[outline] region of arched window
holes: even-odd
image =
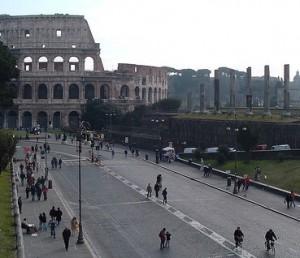
[[[47,57],[43,56],[39,58],[38,63],[38,69],[43,71],[47,71],[48,65],[48,61]]]
[[[69,71],[79,71],[79,59],[76,57],[70,57],[69,60]]]
[[[60,128],[61,120],[61,112],[58,111],[54,113],[53,116],[53,128],[58,129],[56,128]]]
[[[121,98],[128,98],[129,96],[129,87],[127,85],[123,85],[121,88],[120,94]]]
[[[79,126],[79,116],[78,112],[74,111],[72,111],[71,113],[70,111],[69,118],[69,127],[72,128],[78,128]]]
[[[93,99],[95,96],[94,86],[91,84],[87,84],[85,87],[85,99]]]
[[[152,90],[151,86],[148,90],[148,102],[151,103],[152,103]]]
[[[69,91],[69,99],[79,99],[79,88],[76,84],[72,84],[71,86],[70,84]]]
[[[49,98],[47,96],[47,86],[44,84],[40,84],[38,88],[38,98],[41,99],[45,99]]]
[[[142,91],[142,100],[146,100],[146,88],[143,88]]]
[[[56,99],[63,99],[63,88],[61,84],[56,84],[54,87],[53,94],[53,98]]]
[[[27,85],[24,85],[23,92],[23,99],[32,99],[32,88],[29,84],[25,84]]]
[[[32,58],[30,57],[25,57],[24,60],[24,71],[32,71]]]
[[[63,70],[63,65],[64,59],[60,56],[56,56],[58,57],[55,57],[53,61],[54,61],[54,71],[58,72],[62,72]]]
[[[158,102],[157,101],[157,88],[154,88],[154,103]]]
[[[24,128],[28,128],[29,130],[32,126],[32,116],[31,112],[25,111],[22,116],[22,127]]]
[[[101,84],[100,91],[100,99],[109,99],[109,86],[106,84],[102,85]]]
[[[86,57],[84,61],[84,70],[87,71],[94,71],[94,59],[91,57]]]
[[[136,99],[140,99],[140,91],[139,87],[136,87],[135,90],[135,97]]]
[[[44,129],[48,127],[48,117],[46,112],[42,111],[38,113],[38,122],[41,128],[45,128]]]

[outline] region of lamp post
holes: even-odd
[[[160,159],[161,161],[162,153],[162,141],[161,128],[161,124],[162,124],[166,121],[163,119],[151,119],[151,122],[156,125],[157,128],[158,126],[159,132],[159,148],[156,148],[155,151],[155,158],[157,165],[159,162]]]
[[[80,132],[78,136],[79,147],[78,150],[78,156],[79,160],[78,160],[79,182],[79,232],[77,242],[77,244],[83,244],[84,242],[83,238],[82,221],[82,207],[81,202],[82,204],[81,195],[81,160],[82,142],[82,135],[85,131],[87,122],[83,121],[81,121],[80,126]]]

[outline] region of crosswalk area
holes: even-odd
[[[71,159],[67,160],[62,160],[63,164],[63,166],[78,166],[79,162],[79,160],[77,159]],[[81,159],[81,166],[87,166],[91,164],[91,162],[85,159]]]

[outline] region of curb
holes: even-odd
[[[143,160],[149,163],[160,167],[173,173],[177,174],[181,176],[189,179],[196,182],[200,183],[209,187],[217,190],[227,194],[243,200],[261,207],[265,209],[273,212],[286,217],[294,220],[298,222],[300,222],[300,219],[298,218],[282,212],[267,206],[263,204],[257,202],[250,199],[248,199],[242,196],[236,195],[232,193],[231,192],[202,181],[198,179],[188,176],[177,171],[166,167],[162,165],[158,164],[155,163],[155,162],[147,160]]]

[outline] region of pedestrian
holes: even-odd
[[[167,202],[167,188],[166,188],[162,191],[163,199],[163,204],[166,204]]]
[[[171,235],[167,230],[166,235],[166,242],[165,247],[169,247],[169,243],[171,238]]]
[[[150,184],[151,183],[148,183],[147,187],[146,191],[147,189],[147,198],[151,197],[152,192],[152,188]]]
[[[32,185],[31,187],[31,191],[32,201],[35,201],[35,197],[36,191],[35,185]]]
[[[19,213],[22,214],[22,202],[21,195],[18,199],[18,201]]]
[[[134,152],[135,152],[133,148],[131,149],[132,157],[134,157]]]
[[[241,178],[237,180],[237,191],[240,192],[241,185],[243,184],[243,178],[242,180]]]
[[[41,212],[39,215],[39,231],[42,231],[43,220],[43,216]]]
[[[30,198],[29,197],[30,190],[31,190],[28,184],[27,185],[25,190],[26,194],[26,199]]]
[[[203,171],[204,172],[203,176],[206,177],[208,176],[208,167],[206,166],[204,166]]]
[[[39,184],[36,184],[36,190],[38,201],[40,201],[42,193],[42,190]]]
[[[20,174],[21,184],[23,186],[24,186],[24,182],[25,178],[26,177],[24,171],[23,173],[23,169]]]
[[[111,151],[112,156],[112,160],[114,158],[115,152],[114,150]]]
[[[51,218],[51,220],[55,220],[53,219],[56,218],[56,210],[54,206],[53,206],[49,213],[49,214]]]
[[[128,152],[127,150],[124,150],[125,158],[127,158]]]
[[[76,235],[74,234],[79,231],[79,224],[76,217],[73,217],[71,221],[71,225],[72,235]]]
[[[244,187],[245,189],[243,190],[247,191],[249,187],[250,183],[250,178],[248,174],[245,178],[244,183]]]
[[[47,231],[47,218],[45,212],[43,212],[42,215],[42,229],[43,231]]]
[[[63,213],[62,212],[60,209],[61,208],[57,208],[56,214],[56,218],[57,224],[58,226],[60,224]]]
[[[49,220],[50,233],[50,237],[53,237],[55,240],[56,236],[56,231],[55,233],[56,224],[55,220],[51,218],[50,222]]]
[[[24,165],[21,163],[19,167],[20,169],[20,173],[23,173]]]
[[[62,163],[62,159],[60,157],[58,162],[59,166],[59,169],[61,169]]]
[[[296,204],[295,206],[295,192],[292,190],[290,194],[291,204],[292,207],[293,205],[295,209]]]
[[[51,165],[52,169],[54,169],[54,165],[55,167],[54,162],[55,162],[53,157],[51,160]]]
[[[165,247],[166,233],[166,229],[164,228],[160,231],[159,235],[160,241],[160,249],[163,249]]]
[[[42,190],[44,201],[48,200],[47,199],[47,196],[48,188],[44,185],[42,186]]]
[[[209,164],[208,167],[208,171],[206,172],[208,172],[207,176],[209,177],[213,170],[211,164]]]
[[[57,169],[58,161],[56,157],[54,157],[54,165],[55,169]]]
[[[291,208],[290,207],[291,197],[290,193],[287,193],[285,199],[284,203],[285,202],[287,206],[287,209]]]
[[[69,244],[69,240],[71,235],[71,232],[69,228],[65,227],[65,229],[64,229],[62,234],[65,246],[66,251],[68,251]]]
[[[160,188],[157,182],[154,186],[155,194],[156,198],[158,198],[158,193]]]

